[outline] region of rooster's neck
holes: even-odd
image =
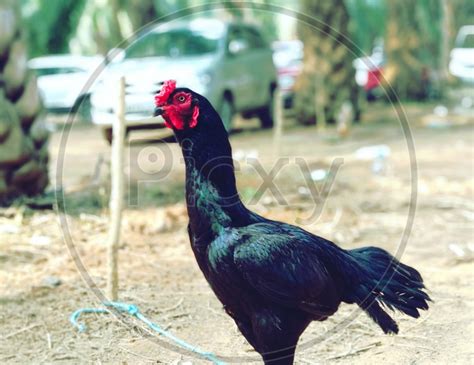
[[[232,226],[241,225],[246,219],[248,212],[242,203],[237,191],[231,149],[227,135],[202,135],[196,133],[188,138],[177,138],[181,145],[186,168],[186,199],[191,229],[194,235],[202,235],[212,233],[213,236]]]

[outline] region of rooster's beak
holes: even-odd
[[[163,108],[160,107],[156,107],[154,111],[154,117],[158,116],[163,114],[164,111]]]

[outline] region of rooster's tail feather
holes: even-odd
[[[398,310],[414,318],[419,318],[419,309],[427,310],[430,297],[422,290],[425,288],[422,277],[417,270],[401,263],[389,253],[379,248],[373,247],[367,247],[348,251],[355,260],[360,271],[361,269],[359,283],[351,288],[351,292],[347,297],[349,302],[355,302],[380,326],[385,333],[398,333],[398,325],[384,309]]]

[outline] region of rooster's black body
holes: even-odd
[[[189,218],[188,232],[192,247],[199,267],[228,314],[234,319],[239,329],[248,341],[262,356],[266,364],[292,364],[296,345],[300,336],[311,321],[321,321],[335,313],[341,302],[358,304],[387,333],[398,333],[397,325],[381,306],[399,310],[413,317],[419,317],[418,309],[427,309],[428,295],[423,292],[424,285],[421,276],[415,269],[400,263],[384,250],[373,247],[350,250],[343,250],[331,242],[295,226],[266,219],[248,210],[240,200],[236,188],[231,149],[227,134],[217,113],[207,100],[187,89],[176,89],[169,95],[170,104],[177,93],[192,94],[192,105],[198,105],[199,117],[193,127],[173,128],[178,141],[182,148],[186,166],[186,195]],[[172,120],[168,116],[168,123],[175,125]]]

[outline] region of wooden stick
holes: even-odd
[[[349,350],[350,351],[345,352],[345,353],[330,357],[325,360],[334,360],[336,359],[348,357],[359,353],[367,351],[382,344],[381,341],[376,341],[364,347],[352,350],[352,345]]]
[[[326,128],[326,117],[324,109],[324,102],[326,102],[326,96],[323,92],[325,86],[323,84],[322,77],[316,74],[315,79],[315,91],[314,98],[315,108],[315,112],[317,127],[318,132],[324,132]]]
[[[107,293],[110,300],[115,301],[118,297],[118,251],[120,240],[120,233],[122,213],[123,197],[123,172],[124,150],[125,128],[125,78],[121,77],[119,85],[119,97],[117,109],[117,119],[113,126],[113,135],[111,157],[111,185],[110,208],[110,226],[108,248],[108,268]]]
[[[5,340],[9,338],[17,335],[21,333],[32,329],[41,325],[42,324],[37,323],[20,329],[16,331],[12,332],[5,336],[0,337],[1,340]]]
[[[283,114],[283,108],[282,95],[278,87],[274,92],[274,112],[273,110],[275,123],[274,128],[273,142],[274,148],[274,153],[275,157],[279,157],[281,154],[281,139],[284,119]]]

